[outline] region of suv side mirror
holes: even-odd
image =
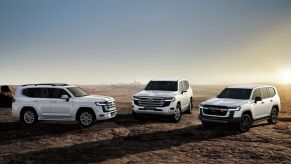
[[[187,93],[187,90],[183,90],[182,92],[181,90],[181,94]]]
[[[61,99],[66,99],[66,101],[69,101],[69,96],[67,95],[63,95],[62,94]]]
[[[255,103],[259,102],[257,101],[262,101],[262,97],[255,97]]]

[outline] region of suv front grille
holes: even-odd
[[[203,113],[209,115],[224,116],[227,114],[227,107],[225,106],[217,106],[209,105],[205,105],[203,108]]]
[[[135,105],[146,107],[164,107],[169,106],[171,102],[169,101],[164,101],[164,98],[152,97],[140,97],[139,100],[134,100]]]

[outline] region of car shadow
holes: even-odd
[[[280,121],[287,122],[291,122],[291,118],[289,117],[279,117],[278,120]]]
[[[106,121],[111,122],[113,122],[117,124],[122,126],[127,127],[138,125],[143,125],[155,123],[172,123],[169,121],[169,117],[165,116],[147,115],[142,116],[138,119],[135,119],[131,113],[127,113],[123,114],[119,114],[114,118]]]
[[[13,163],[29,161],[35,163],[41,162],[45,159],[49,163],[66,163],[72,161],[76,163],[84,163],[99,162],[104,161],[110,159],[114,159],[129,155],[137,154],[145,152],[160,150],[169,148],[174,147],[178,147],[184,144],[189,143],[205,141],[206,140],[219,138],[237,134],[238,132],[234,130],[227,127],[217,127],[213,129],[208,129],[200,125],[196,126],[190,126],[180,129],[171,130],[167,131],[161,131],[150,133],[146,133],[140,134],[130,131],[127,136],[123,137],[119,136],[114,137],[111,139],[93,142],[89,142],[71,146],[67,147],[57,148],[50,148],[38,151],[30,152],[22,154],[15,154],[4,156],[2,156],[3,161]]]
[[[19,122],[0,122],[0,144],[9,143],[9,141],[20,139],[25,140],[33,140],[31,139],[38,140],[42,136],[46,136],[50,135],[59,136],[73,131],[80,130],[84,131],[93,129],[96,130],[108,129],[112,128],[106,122],[112,122],[119,126],[128,127],[139,125],[142,125],[154,123],[169,123],[167,119],[163,117],[148,116],[140,120],[135,120],[131,114],[118,114],[115,118],[108,120],[96,122],[96,124],[89,128],[83,128],[76,123],[54,123],[40,122],[36,124],[31,126],[27,126]]]
[[[75,124],[66,124],[40,123],[30,126],[26,126],[20,122],[0,122],[0,143],[9,142],[7,141],[18,139],[28,139],[30,140],[40,136],[46,135],[50,135],[63,134],[72,131],[77,130],[82,128],[79,125]]]

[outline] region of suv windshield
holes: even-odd
[[[66,88],[76,97],[79,97],[88,96],[88,95],[85,91],[78,87],[68,87],[70,88]]]
[[[245,100],[250,98],[251,92],[252,90],[251,89],[247,89],[233,88],[227,88],[225,89],[216,97],[221,98],[237,99],[243,99]]]
[[[176,81],[150,81],[146,87],[145,90],[153,90],[168,91],[177,91],[178,87],[177,83],[178,85],[178,82]]]

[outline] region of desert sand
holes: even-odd
[[[142,120],[134,120],[131,114],[131,96],[135,93],[142,89],[142,86],[81,86],[88,92],[92,94],[107,95],[112,96],[117,100],[118,110],[118,116],[112,120],[97,122],[94,126],[84,129],[75,124],[40,123],[28,128],[11,119],[11,109],[0,109],[0,163],[66,163],[70,162],[75,163],[217,163],[221,162],[226,163],[290,163],[291,159],[291,86],[278,86],[279,91],[282,101],[282,111],[279,116],[279,122],[275,125],[268,125],[266,121],[253,125],[249,132],[243,133],[237,132],[234,128],[227,126],[217,126],[210,128],[204,128],[201,124],[197,117],[198,106],[200,102],[209,98],[215,97],[224,86],[192,86],[194,93],[194,114],[184,114],[180,122],[176,124],[168,122],[167,118],[153,117],[147,117]]]

